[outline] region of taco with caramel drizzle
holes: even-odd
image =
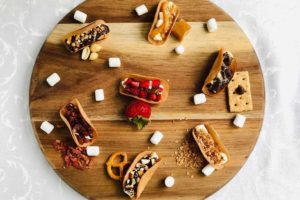
[[[178,6],[174,3],[170,1],[165,0],[161,0],[158,5],[154,19],[154,20],[148,35],[148,41],[153,44],[156,45],[161,45],[165,43],[169,36],[173,28],[180,13]]]

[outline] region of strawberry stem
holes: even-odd
[[[149,122],[149,120],[145,118],[141,117],[137,116],[139,117],[137,117],[130,119],[131,122],[136,125],[139,130],[142,130]]]

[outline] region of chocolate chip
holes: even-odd
[[[230,55],[229,56],[228,52],[225,52],[223,55],[223,62],[226,66],[230,66],[231,64],[232,59]]]
[[[246,92],[244,88],[240,85],[239,84],[235,91],[237,94],[241,95],[245,93]]]

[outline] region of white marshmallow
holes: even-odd
[[[194,95],[194,103],[195,105],[202,104],[206,102],[206,97],[204,93],[202,93]]]
[[[159,19],[162,19],[163,21],[163,12],[159,12]]]
[[[87,146],[86,151],[88,156],[98,156],[100,152],[100,150],[99,146]]]
[[[99,89],[95,90],[95,100],[98,101],[103,101],[104,99],[104,90],[102,89]]]
[[[153,39],[156,41],[162,41],[162,38],[160,33],[159,33],[155,35]]]
[[[206,24],[207,26],[207,28],[209,32],[213,32],[217,31],[218,27],[217,23],[215,18],[212,18],[208,20]]]
[[[151,143],[155,145],[158,145],[162,139],[163,138],[163,134],[159,131],[155,131],[152,136],[150,140]]]
[[[148,11],[147,7],[143,4],[135,8],[135,10],[138,16],[140,16],[144,14],[148,13]]]
[[[215,170],[215,168],[209,164],[207,165],[202,169],[202,173],[206,176],[208,176],[212,174]]]
[[[82,23],[85,23],[87,18],[87,14],[83,13],[82,11],[76,10],[76,12],[74,14],[74,19]]]
[[[164,181],[165,185],[165,186],[170,188],[171,187],[175,184],[175,179],[171,176],[167,176],[169,177],[166,177]]]
[[[54,73],[50,75],[46,80],[47,82],[50,86],[54,86],[56,84],[61,80],[58,74],[56,73]]]
[[[41,124],[40,129],[42,130],[48,134],[50,134],[54,128],[54,125],[53,125],[47,121],[45,121]]]
[[[237,114],[233,122],[234,125],[240,128],[242,128],[244,126],[246,119],[246,117],[240,114]]]
[[[179,55],[183,54],[185,50],[185,47],[182,45],[180,45],[175,48],[175,52]]]
[[[209,133],[208,132],[205,126],[206,125],[201,124],[199,125],[198,125],[194,128],[198,131],[201,131],[205,133]]]
[[[121,62],[120,58],[116,57],[113,57],[109,58],[109,67],[120,67],[121,66]]]
[[[163,23],[163,19],[159,19],[156,24],[156,28],[160,27]]]

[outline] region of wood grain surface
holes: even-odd
[[[111,153],[122,150],[128,153],[131,160],[140,152],[148,149],[155,150],[163,156],[164,162],[150,181],[140,199],[202,199],[215,192],[232,178],[242,166],[251,152],[259,134],[263,119],[264,103],[264,89],[262,73],[255,53],[248,39],[235,22],[221,10],[207,0],[187,1],[180,0],[175,1],[181,8],[181,17],[190,22],[192,30],[183,43],[186,49],[185,53],[179,57],[172,50],[180,43],[172,37],[161,47],[150,45],[146,39],[158,1],[146,1],[147,6],[151,12],[139,18],[134,12],[135,7],[145,2],[140,0],[109,1],[99,0],[89,0],[75,8],[87,13],[89,22],[98,19],[103,19],[108,22],[111,32],[110,37],[102,42],[103,49],[97,61],[80,61],[80,54],[70,54],[61,43],[61,36],[82,26],[72,19],[73,10],[58,24],[45,42],[38,56],[32,74],[30,93],[30,112],[35,135],[46,158],[59,176],[78,192],[90,199],[129,199],[123,194],[120,184],[110,179],[106,173],[105,163]],[[226,91],[212,98],[207,97],[207,102],[202,105],[194,106],[192,99],[193,95],[199,92],[220,47],[225,47],[234,54],[238,62],[238,71],[249,71],[254,110],[242,113],[248,117],[245,127],[241,129],[233,127],[232,123],[235,113],[228,113],[228,105]],[[101,150],[100,156],[94,158],[91,168],[84,171],[80,171],[73,168],[64,168],[64,164],[60,154],[53,149],[52,145],[56,138],[74,145],[67,127],[56,128],[49,136],[40,130],[41,123],[46,120],[56,125],[62,125],[58,110],[74,97],[78,98],[86,112],[99,132],[98,141],[94,144],[100,146]],[[217,171],[209,177],[204,177],[199,170],[190,170],[176,165],[174,153],[180,145],[180,141],[188,134],[193,127],[204,121],[209,122],[218,132],[223,142],[230,152],[231,160],[224,169]],[[169,80],[170,90],[168,100],[159,106],[152,106],[152,122],[142,131],[137,131],[135,127],[128,123],[123,115],[124,109],[131,99],[117,93],[121,75],[128,72],[158,77]],[[205,21],[213,16],[218,20],[219,29],[216,33],[208,34],[205,28]],[[148,139],[155,130],[160,130],[165,136],[158,146],[152,146]],[[58,73],[62,81],[53,87],[48,86],[45,79],[54,72]],[[114,56],[121,57],[122,67],[114,69],[108,67],[107,59]],[[176,183],[174,187],[166,189],[163,185],[163,179],[171,174],[175,177]],[[94,101],[94,91],[98,88],[103,88],[105,93],[105,99],[102,103]],[[194,178],[189,177],[194,174]]]

